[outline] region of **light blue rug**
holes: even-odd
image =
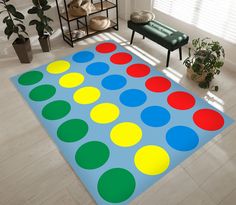
[[[114,204],[126,204],[139,195],[178,165],[184,160],[231,124],[233,120],[213,107],[197,96],[173,81],[138,57],[112,41],[98,44],[76,53],[17,76],[12,79],[15,85],[56,144],[70,165],[99,205]]]

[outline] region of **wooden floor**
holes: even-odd
[[[161,70],[177,82],[196,93],[214,106],[236,119],[236,72],[226,66],[220,76],[213,82],[221,87],[218,93],[201,89],[185,77],[185,68],[178,59],[178,51],[174,52],[171,58],[169,69],[164,67],[166,59],[166,50],[148,40],[142,40],[141,36],[137,35],[134,41],[134,46],[129,46],[131,31],[127,30],[125,22],[121,22],[121,28],[119,32],[112,31],[80,42],[73,49],[63,42],[58,29],[52,37],[52,53],[41,53],[36,35],[31,38],[34,54],[33,63],[23,65],[19,63],[9,42],[1,36],[0,49],[0,205],[91,205],[95,203],[77,177],[58,151],[55,145],[39,123],[33,113],[9,80],[10,77],[74,52],[99,41],[113,39]],[[233,125],[197,152],[148,190],[130,204],[161,205],[236,205],[236,125]],[[184,48],[185,53],[188,48]]]

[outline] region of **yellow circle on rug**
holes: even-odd
[[[84,76],[82,74],[78,73],[69,73],[67,74],[66,74],[59,79],[59,82],[60,86],[61,86],[65,88],[71,88],[81,85],[84,81]]]
[[[170,158],[167,152],[162,147],[153,145],[148,145],[139,149],[136,153],[134,159],[135,166],[136,166],[138,170],[144,174],[149,175],[157,175],[162,173],[166,171],[166,170],[169,166],[170,162]]]
[[[95,87],[84,87],[79,89],[74,93],[73,97],[75,102],[79,103],[80,104],[91,104],[95,102],[99,99],[101,94],[100,93],[99,89]]]
[[[118,124],[112,128],[110,135],[110,137],[113,143],[117,145],[117,146],[126,147],[134,146],[136,144],[141,140],[142,136],[142,131],[140,127],[134,123],[130,122],[124,122],[119,124]]]
[[[48,70],[46,71],[52,74],[58,74],[62,73],[66,71],[70,68],[70,63],[68,61],[62,60],[57,60],[59,61],[55,61],[49,64],[46,69]]]
[[[118,118],[120,113],[119,109],[116,105],[109,103],[102,103],[97,105],[91,110],[90,115],[91,119],[95,122],[101,124],[106,124],[110,123],[114,121]]]

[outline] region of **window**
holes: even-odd
[[[236,4],[235,0],[154,0],[154,8],[162,12],[171,16],[187,23],[192,24],[197,27],[208,32],[223,38],[236,44]]]

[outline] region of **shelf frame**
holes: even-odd
[[[112,28],[119,31],[118,7],[118,0],[115,0],[115,3],[112,2],[108,0],[99,0],[101,1],[94,4],[97,9],[97,10],[87,15],[83,15],[76,17],[74,17],[70,16],[67,6],[67,4],[66,0],[63,0],[63,4],[64,6],[65,12],[61,13],[59,5],[58,0],[56,0],[57,11],[58,13],[60,25],[62,33],[63,39],[66,42],[72,47],[74,46],[74,42],[85,39],[86,38],[99,33],[104,32],[102,31],[90,31],[89,28],[88,21],[88,17],[98,13],[105,12],[106,12],[106,17],[109,18],[109,11],[114,8],[116,17],[115,22],[111,20],[111,25],[108,29],[104,30],[105,31]],[[76,21],[78,30],[80,29],[85,30],[86,34],[86,35],[80,38],[73,38],[72,36],[72,32],[71,23],[73,22]],[[63,21],[65,22],[68,30],[67,32],[63,26]],[[84,23],[80,20],[84,18]],[[91,3],[93,3],[93,0],[91,0]],[[81,23],[82,27],[79,27]]]

